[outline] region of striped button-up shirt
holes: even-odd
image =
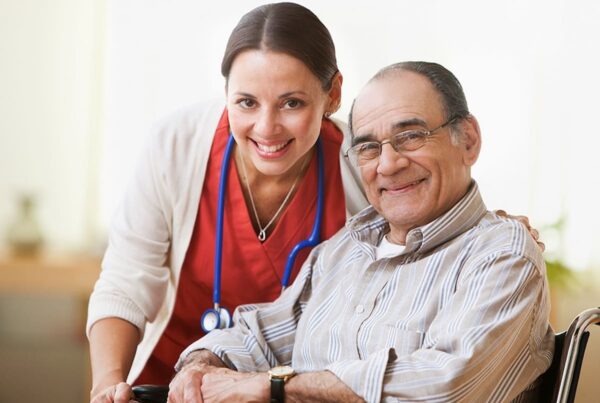
[[[487,210],[474,182],[467,194],[450,210],[429,224],[412,230],[407,234],[405,250],[398,256],[376,259],[376,249],[381,239],[389,230],[388,224],[371,206],[353,217],[339,233],[313,250],[295,282],[273,303],[237,307],[234,328],[212,332],[183,351],[182,358],[195,349],[210,349],[229,366],[240,371],[265,371],[276,365],[290,365],[298,372],[329,370],[366,401],[429,401],[505,402],[514,399],[548,367],[552,359],[554,334],[548,323],[549,299],[544,263],[540,250],[523,225],[515,221],[499,217]]]

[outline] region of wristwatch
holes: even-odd
[[[271,384],[271,396],[270,403],[284,403],[285,399],[285,395],[284,386],[286,381],[295,375],[295,372],[293,368],[289,366],[277,366],[268,371]]]

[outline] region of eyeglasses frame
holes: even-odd
[[[391,138],[395,138],[401,136],[405,133],[415,131],[421,132],[425,134],[424,138],[426,139],[431,136],[436,132],[450,125],[456,121],[456,120],[464,118],[464,116],[454,115],[444,123],[437,127],[433,129],[429,130],[406,130],[399,133],[394,134],[387,139],[381,142],[373,141],[364,142],[356,144],[352,146],[344,153],[344,157],[346,157],[349,161],[353,161],[349,154],[353,148],[362,145],[366,143],[377,143],[379,146],[379,150],[378,157],[373,159],[374,160],[379,159],[382,153],[383,145],[390,144],[395,151],[399,153],[392,144]],[[423,147],[425,143],[425,141],[420,147],[410,151],[415,151]],[[362,167],[357,162],[355,166]]]

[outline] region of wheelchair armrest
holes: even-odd
[[[168,385],[137,385],[132,388],[136,400],[140,403],[166,403],[168,395],[169,389]]]

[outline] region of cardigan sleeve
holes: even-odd
[[[133,323],[143,335],[145,324],[156,320],[163,321],[169,318],[161,309],[166,304],[172,309],[173,296],[197,214],[197,208],[214,132],[223,112],[224,105],[221,99],[211,99],[179,110],[158,122],[141,157],[131,182],[120,205],[113,218],[109,236],[109,243],[102,265],[102,271],[91,296],[88,310],[87,333],[95,321],[108,317],[118,317]]]
[[[167,263],[171,235],[171,203],[167,195],[164,175],[160,174],[161,157],[160,152],[160,133],[156,132],[152,135],[152,140],[143,152],[132,180],[121,203],[112,220],[108,245],[102,264],[102,270],[90,298],[87,325],[87,332],[96,321],[109,317],[119,317],[134,324],[143,333],[146,321],[151,321],[156,315],[165,296],[170,273]]]

